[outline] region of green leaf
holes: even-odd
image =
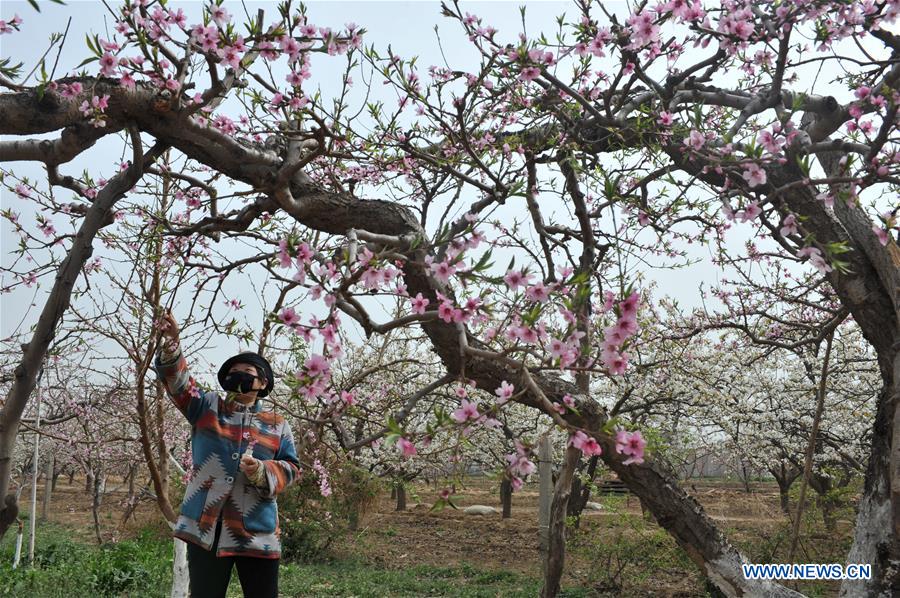
[[[74,68],[80,68],[87,64],[89,64],[100,59],[95,56],[91,56],[90,58],[86,58],[77,66]]]

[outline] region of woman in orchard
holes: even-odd
[[[200,390],[191,375],[179,344],[179,327],[171,313],[167,311],[162,323],[163,337],[155,367],[171,399],[191,424],[192,470],[174,532],[175,536],[187,542],[191,597],[196,598],[224,598],[235,564],[245,598],[276,598],[281,545],[276,496],[295,480],[300,470],[291,430],[285,419],[270,411],[261,411],[259,399],[269,394],[273,386],[272,368],[263,357],[255,353],[242,353],[228,359],[219,370],[217,379],[226,392],[224,397],[218,392]]]

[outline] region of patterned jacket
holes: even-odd
[[[180,351],[171,358],[161,351],[157,356],[155,368],[169,396],[191,425],[192,468],[189,481],[174,530],[174,536],[211,550],[217,522],[221,514],[222,526],[216,556],[249,556],[265,558],[279,558],[281,553],[280,534],[276,496],[297,478],[300,468],[290,427],[284,418],[269,411],[260,411],[260,401],[246,407],[233,400],[226,400],[217,392],[200,390],[189,371],[186,361]],[[240,459],[251,440],[256,440],[252,455],[261,461],[265,468],[265,486],[255,486],[239,468]]]

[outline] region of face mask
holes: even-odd
[[[254,380],[258,377],[245,372],[237,371],[229,373],[226,377],[223,384],[223,388],[228,391],[233,391],[242,393],[246,393],[252,390]]]

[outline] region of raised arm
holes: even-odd
[[[154,367],[166,390],[171,400],[191,424],[194,424],[203,412],[210,407],[212,397],[199,389],[190,373],[189,369],[180,347],[179,327],[171,312],[167,312],[163,318],[162,327],[162,336]]]

